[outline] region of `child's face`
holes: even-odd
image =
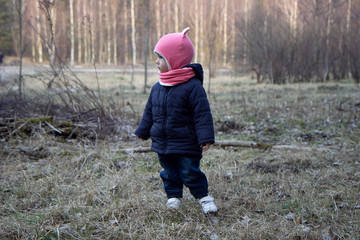
[[[156,63],[155,61],[157,67],[161,73],[168,72],[168,69],[166,61],[161,55],[157,54],[156,53],[157,58]]]

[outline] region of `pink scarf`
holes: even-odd
[[[195,74],[192,68],[180,68],[182,69],[177,69],[173,70],[163,73],[159,73],[160,80],[159,81],[160,85],[167,86],[173,86],[189,81],[193,76],[194,78]]]

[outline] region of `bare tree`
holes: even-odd
[[[83,4],[83,35],[84,55],[84,62],[86,65],[89,61],[88,54],[88,34],[87,23],[89,19],[87,18],[89,17],[87,13],[87,5],[88,1],[84,1]]]
[[[258,20],[254,22],[255,16],[253,15],[250,19],[248,15],[249,13],[247,6],[247,0],[245,0],[245,12],[243,15],[243,25],[237,24],[236,30],[241,37],[237,37],[236,40],[234,51],[235,52],[234,57],[237,61],[239,63],[248,59],[249,59],[252,70],[256,73],[257,77],[257,83],[260,83],[262,74],[261,70],[263,65],[261,58],[263,54],[262,50],[264,45],[262,40],[263,30],[263,22],[260,17],[263,17],[263,8],[257,8],[256,14],[260,14]],[[249,32],[249,25],[253,26]],[[240,44],[241,41],[244,41],[244,44]],[[246,62],[242,63],[245,67]]]
[[[199,9],[199,0],[195,0],[195,9],[196,11],[193,12],[194,16],[195,27],[194,31],[195,33],[194,42],[195,54],[194,61],[197,62],[198,62],[199,56],[199,38],[200,38],[199,34],[200,22],[199,15],[200,15],[197,10],[198,9]]]
[[[173,17],[174,21],[174,28],[175,32],[178,32],[179,30],[179,11],[178,0],[173,0],[174,6],[174,13]]]
[[[328,0],[327,22],[326,26],[325,45],[325,50],[324,63],[325,67],[324,65],[323,83],[324,82],[327,80],[329,73],[329,54],[330,48],[329,50],[331,29],[332,17],[333,9],[332,4],[332,0]]]
[[[355,82],[355,83],[359,84],[360,82],[360,49],[359,47],[360,33],[358,30],[360,27],[360,17],[359,13],[360,9],[360,5],[359,2],[353,2],[351,6],[352,10],[354,7],[354,11],[350,14],[354,19],[354,20],[350,26],[349,48],[350,68],[352,77],[354,78]]]
[[[161,36],[161,29],[160,25],[161,23],[160,10],[161,12],[160,5],[160,0],[155,0],[155,11],[156,21],[155,19],[156,27],[156,39],[159,40]]]
[[[36,31],[37,30],[33,29],[35,25],[36,21],[36,18],[35,20],[35,24],[33,21],[29,21],[29,24],[30,22],[32,26],[31,37],[31,56],[32,62],[36,62],[36,39],[35,35]],[[28,9],[32,12],[31,15],[34,16],[35,14],[35,9]],[[34,4],[34,1],[33,1],[29,4]],[[31,11],[32,10],[34,11]]]
[[[145,8],[145,14],[144,18],[145,28],[145,37],[144,41],[145,47],[145,67],[144,84],[143,93],[146,93],[147,86],[148,80],[148,65],[149,47],[149,42],[150,22],[149,18],[150,10],[150,6],[149,1],[144,0],[146,1],[144,2]]]
[[[22,31],[23,21],[23,4],[22,0],[18,0],[17,11],[19,26],[19,54],[20,52],[19,62],[20,66],[19,67],[19,71],[18,90],[18,97],[21,99],[23,97],[23,93],[22,89],[23,85],[22,72],[23,54],[23,35]]]
[[[55,1],[52,1],[52,2],[49,0],[50,1],[46,1],[42,2],[42,7],[43,11],[50,11],[47,13],[51,20],[52,21],[48,21],[49,25],[48,27],[49,27],[50,40],[47,45],[47,50],[49,55],[49,59],[51,64],[54,63],[55,59],[55,39],[56,19],[56,12],[57,14],[56,8]]]
[[[136,0],[132,0],[130,1],[131,5],[130,7],[131,17],[131,37],[132,55],[132,69],[131,84],[134,88],[134,74],[136,62],[136,40],[135,35],[136,37],[135,19],[135,5],[134,1]]]
[[[207,35],[207,46],[209,51],[208,62],[209,75],[208,76],[208,87],[207,91],[210,96],[211,90],[210,92],[211,86],[211,79],[213,74],[213,63],[215,51],[216,42],[218,34],[219,29],[219,22],[221,14],[215,10],[218,9],[216,5],[216,1],[215,0],[211,0],[211,3],[208,10],[209,12],[209,19],[208,23],[206,26],[207,30],[208,28]]]
[[[124,41],[124,46],[126,46],[124,50],[124,55],[123,53],[125,63],[128,62],[128,30],[128,9],[129,11],[127,1],[124,1],[124,7],[123,14],[124,18],[123,25],[125,34]]]
[[[348,47],[350,42],[350,38],[351,20],[351,12],[352,0],[348,0],[347,6],[346,29],[346,45],[348,49]],[[351,73],[350,68],[350,55],[348,50],[347,53],[347,73],[350,78]]]
[[[32,62],[36,62],[36,48],[35,35],[35,31],[31,31],[31,56]]]
[[[231,29],[231,47],[230,51],[231,55],[231,63],[233,67],[237,67],[234,61],[235,59],[235,51],[236,33],[236,20],[234,16],[235,16],[235,11],[234,2],[231,8],[232,10],[230,11],[232,15],[232,17],[230,17]]]
[[[81,64],[82,62],[82,28],[81,29],[82,23],[82,16],[80,7],[81,5],[82,0],[77,0],[77,30],[78,54],[78,64]]]
[[[90,4],[91,4],[90,10],[91,8],[92,10],[92,14],[87,16],[88,17],[89,25],[92,25],[88,27],[92,28],[91,29],[90,34],[90,44],[91,60],[92,64],[95,64],[96,60],[95,53],[95,45],[96,33],[92,31],[95,27],[95,24],[92,19],[94,19],[96,15],[93,11],[95,7],[96,1],[97,0],[91,0]]]
[[[200,32],[199,37],[200,35],[199,46],[199,60],[202,64],[203,61],[205,61],[204,56],[204,27],[205,29],[204,22],[204,2],[203,0],[199,0],[200,6],[198,15],[199,13],[200,17],[200,23],[199,21]],[[210,31],[210,29],[207,29],[207,31]]]
[[[69,0],[70,18],[70,37],[71,41],[70,58],[70,66],[73,66],[74,64],[74,48],[75,44],[74,37],[74,21],[73,4],[73,0]]]
[[[39,11],[39,1],[37,0],[35,0],[36,20],[36,28],[38,33],[36,36],[36,48],[38,52],[38,62],[41,63],[43,62],[43,47],[41,43],[42,28],[41,23],[41,19]]]
[[[245,39],[247,39],[248,33],[248,29],[249,23],[248,25],[249,15],[249,5],[248,0],[245,0],[245,29],[244,36],[245,34]],[[244,63],[246,66],[247,62],[247,57],[248,59],[247,52],[247,46],[248,45],[244,44]]]
[[[118,49],[117,40],[117,24],[118,18],[117,20],[118,3],[116,0],[112,0],[111,2],[112,14],[112,23],[113,41],[113,61],[115,66],[117,66],[117,53]]]
[[[224,48],[223,55],[223,66],[225,66],[227,65],[227,61],[228,37],[227,25],[228,23],[227,18],[228,20],[228,0],[225,0],[224,5],[223,23],[223,29],[224,27],[223,34],[223,50]]]
[[[107,64],[109,68],[111,64],[111,26],[110,22],[111,10],[112,12],[111,7],[108,7],[108,1],[105,1],[104,7],[107,14],[104,14],[104,22],[106,27],[107,25],[106,31],[107,29],[107,38],[106,42],[107,56]]]

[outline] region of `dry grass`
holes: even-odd
[[[84,138],[65,140],[38,131],[26,138],[15,137],[1,144],[0,159],[0,239],[325,239],[360,239],[360,217],[360,134],[359,130],[360,108],[360,87],[345,83],[322,85],[313,84],[277,86],[266,85],[256,86],[247,78],[216,77],[213,83],[212,93],[210,97],[218,139],[230,139],[253,140],[275,144],[303,145],[317,147],[326,147],[327,151],[316,151],[308,152],[231,148],[225,149],[213,148],[203,156],[202,169],[208,176],[211,194],[215,197],[220,209],[215,218],[202,214],[199,206],[186,189],[181,211],[175,213],[166,211],[164,204],[166,199],[159,174],[160,169],[156,154],[118,154],[117,149],[142,145],[147,146],[150,142],[139,142],[131,134],[141,114],[147,95],[129,87],[127,75],[121,75],[122,86],[117,81],[105,88],[103,93],[118,99],[116,104],[122,104],[123,111],[132,111],[126,101],[134,107],[134,121],[122,128],[116,141],[106,140],[94,142]],[[138,76],[136,85],[141,86],[142,78]],[[103,76],[102,81],[112,76]]]

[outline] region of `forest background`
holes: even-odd
[[[189,37],[193,40],[196,52],[194,62],[200,62],[213,73],[215,69],[224,67],[256,72],[258,83],[266,81],[271,83],[304,82],[323,82],[333,79],[337,81],[344,78],[352,78],[358,83],[360,79],[360,40],[360,2],[351,0],[253,0],[226,0],[222,1],[208,0],[130,0],[124,1],[66,0],[49,1],[25,0],[1,0],[1,13],[0,50],[7,55],[20,56],[20,51],[35,64],[54,60],[55,47],[59,57],[71,65],[96,63],[102,66],[135,66],[147,64],[148,58],[152,58],[151,50],[161,36],[168,33],[181,31],[184,27],[190,27]],[[22,38],[19,37],[19,24],[20,18],[22,23]]]

